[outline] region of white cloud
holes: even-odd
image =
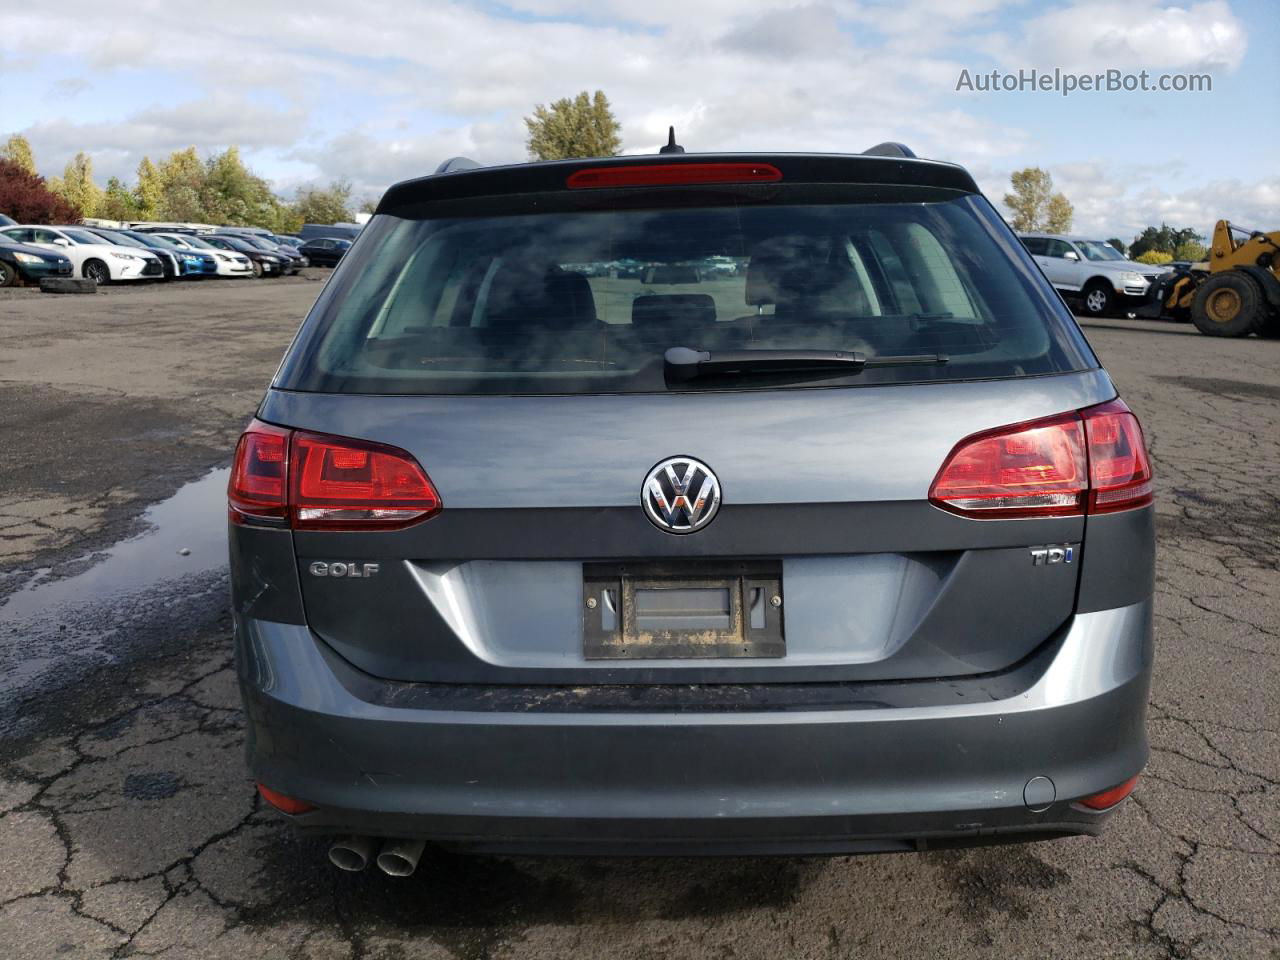
[[[1280,220],[1280,186],[1269,182],[1247,183],[1234,179],[1221,179],[1182,189],[1170,189],[1165,185],[1170,171],[1167,166],[1114,164],[1097,160],[1051,167],[1055,189],[1065,194],[1074,207],[1073,232],[1093,235],[1103,239],[1117,237],[1128,243],[1147,226],[1167,223],[1177,228],[1192,227],[1208,238],[1217,219],[1227,219],[1255,229],[1273,229]],[[997,206],[1009,186],[1009,170],[986,167],[972,171],[986,194]]]
[[[444,129],[425,136],[398,137],[389,139],[358,131],[344,134],[318,144],[299,147],[288,154],[288,159],[310,163],[319,171],[318,180],[342,177],[351,180],[355,196],[377,195],[394,182],[432,173],[441,162],[453,156],[484,157],[492,162],[515,161],[522,159],[523,151],[516,130],[485,124],[473,124],[455,129]]]
[[[445,157],[464,153],[489,164],[524,159],[523,117],[536,104],[598,87],[610,94],[629,152],[649,152],[665,141],[669,123],[689,149],[858,151],[882,140],[902,140],[922,155],[966,163],[997,201],[1007,187],[1009,169],[1033,163],[1050,168],[1076,205],[1080,226],[1122,236],[1166,215],[1205,228],[1221,215],[1268,225],[1278,218],[1273,188],[1220,182],[1178,192],[1167,188],[1177,151],[1162,153],[1163,172],[1037,155],[1034,129],[992,119],[991,100],[958,97],[953,90],[967,51],[1008,65],[1177,70],[1232,69],[1247,47],[1244,28],[1225,0],[1195,0],[1180,9],[1166,0],[1059,0],[1052,8],[1015,0],[646,0],[506,0],[507,8],[536,18],[530,23],[453,1],[366,0],[356,17],[348,0],[313,0],[304,7],[272,8],[266,29],[259,0],[219,0],[218,15],[193,25],[186,10],[170,2],[146,7],[145,17],[103,31],[100,24],[126,8],[115,0],[60,0],[57,19],[29,4],[6,10],[0,61],[9,74],[50,80],[36,51],[53,50],[96,86],[69,100],[67,85],[28,131],[39,159],[54,173],[80,148],[92,152],[98,173],[131,176],[138,159],[194,144],[204,153],[236,143],[286,169],[290,184],[349,176],[358,194],[375,193],[396,180],[428,173]],[[87,119],[120,76],[141,71],[196,90],[189,102],[164,104],[168,83],[157,79],[153,105]]]
[[[689,32],[696,32],[706,24],[723,24],[738,16],[762,12],[778,4],[753,0],[700,0],[694,9],[689,0],[649,0],[640,4],[633,0],[507,0],[511,9],[547,17],[566,17],[581,18],[591,21],[621,22],[652,27],[677,27]]]
[[[723,49],[768,58],[771,64],[778,58],[790,59],[800,57],[829,56],[848,48],[840,36],[840,26],[835,10],[827,4],[812,4],[804,6],[771,10],[750,21],[727,32],[719,41]]]
[[[305,113],[299,109],[279,109],[221,93],[208,98],[171,106],[150,106],[120,121],[76,122],[61,118],[40,121],[20,132],[32,143],[33,152],[47,172],[62,172],[56,158],[70,159],[77,151],[85,150],[93,156],[96,175],[130,179],[144,154],[156,158],[193,145],[203,154],[235,144],[247,151],[268,147],[283,147],[293,144],[305,129]]]
[[[65,0],[56,25],[32,10],[5,22],[13,49],[57,48],[108,70],[138,67],[174,70],[233,97],[264,89],[279,93],[312,119],[304,134],[291,122],[277,127],[298,139],[292,155],[307,155],[322,178],[356,168],[402,175],[432,168],[407,169],[439,146],[440,156],[474,150],[485,161],[518,161],[524,155],[521,117],[534,105],[587,89],[605,88],[621,120],[628,149],[649,150],[662,143],[671,122],[690,149],[756,149],[781,143],[794,150],[858,150],[884,139],[911,139],[923,154],[942,154],[959,141],[961,157],[998,155],[1018,138],[937,98],[954,81],[955,64],[862,47],[839,19],[859,12],[843,0],[805,5],[743,0],[707,0],[691,12],[688,1],[660,0],[640,6],[607,1],[521,0],[516,6],[543,15],[588,16],[593,22],[519,22],[453,3],[410,4],[372,0],[353,18],[345,1],[316,0],[305,9],[272,11],[272,30],[260,30],[250,0],[223,0],[219,15],[193,30],[183,10],[170,5],[152,9],[145,30],[97,31],[97,0]],[[51,150],[120,149],[111,129],[136,123],[132,117],[124,124],[81,124],[49,119],[40,132]],[[243,136],[260,145],[274,141],[271,119],[258,116],[240,130],[227,123],[208,135]],[[361,91],[368,105],[345,123],[327,122],[346,91]],[[342,125],[362,136],[365,156],[315,147],[342,137]],[[657,33],[597,22],[612,14],[658,26]],[[196,117],[170,125],[181,142],[203,142],[185,131]],[[407,119],[417,133],[408,136],[396,127]],[[818,45],[827,53],[821,60],[805,53]]]
[[[918,50],[944,45],[954,39],[954,34],[978,27],[989,29],[996,28],[1008,21],[1010,8],[1020,6],[1026,0],[948,0],[942,3],[935,0],[843,0],[840,5],[841,15],[853,23],[887,36],[891,44],[897,43],[909,49]]]
[[[1144,69],[1197,71],[1232,70],[1240,64],[1248,44],[1244,24],[1234,15],[1226,0],[1208,0],[1185,7],[1171,6],[1164,0],[1131,0],[1121,3],[1087,0],[1048,12],[1027,22],[1016,37],[1000,39],[992,48],[1007,65],[1053,67],[1082,72],[1114,68],[1129,71]]]
[[[87,79],[82,76],[72,76],[57,80],[50,87],[51,93],[60,98],[71,98],[89,89],[90,85]]]

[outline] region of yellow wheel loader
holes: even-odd
[[[1280,231],[1268,233],[1246,230],[1220,219],[1215,226],[1208,261],[1171,271],[1152,284],[1146,303],[1135,312],[1138,316],[1192,321],[1202,333],[1210,336],[1243,337],[1255,332],[1261,337],[1280,337]]]

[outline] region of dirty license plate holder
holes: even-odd
[[[752,560],[748,561],[616,562],[584,563],[583,568],[583,619],[584,655],[586,659],[780,658],[786,654],[783,621],[782,563],[778,560]]]

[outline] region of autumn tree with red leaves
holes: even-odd
[[[31,172],[12,160],[0,156],[0,212],[9,216],[19,223],[70,223],[79,221],[79,215],[65,199],[49,190],[43,177]]]

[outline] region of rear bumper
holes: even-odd
[[[1097,833],[1106,817],[1072,802],[1125,781],[1141,769],[1147,758],[1145,718],[1151,659],[1151,608],[1149,602],[1082,615],[1034,661],[1035,674],[1014,696],[982,696],[983,683],[905,683],[867,700],[850,684],[848,702],[812,708],[682,708],[677,687],[667,708],[578,708],[571,690],[496,708],[479,695],[473,703],[428,704],[419,694],[426,685],[386,684],[356,670],[327,649],[305,626],[239,618],[236,629],[240,682],[249,720],[248,759],[255,780],[319,807],[292,819],[306,831],[421,837],[465,849],[517,853],[850,853]],[[1023,793],[1037,776],[1053,781],[1055,800],[1030,808]]]

